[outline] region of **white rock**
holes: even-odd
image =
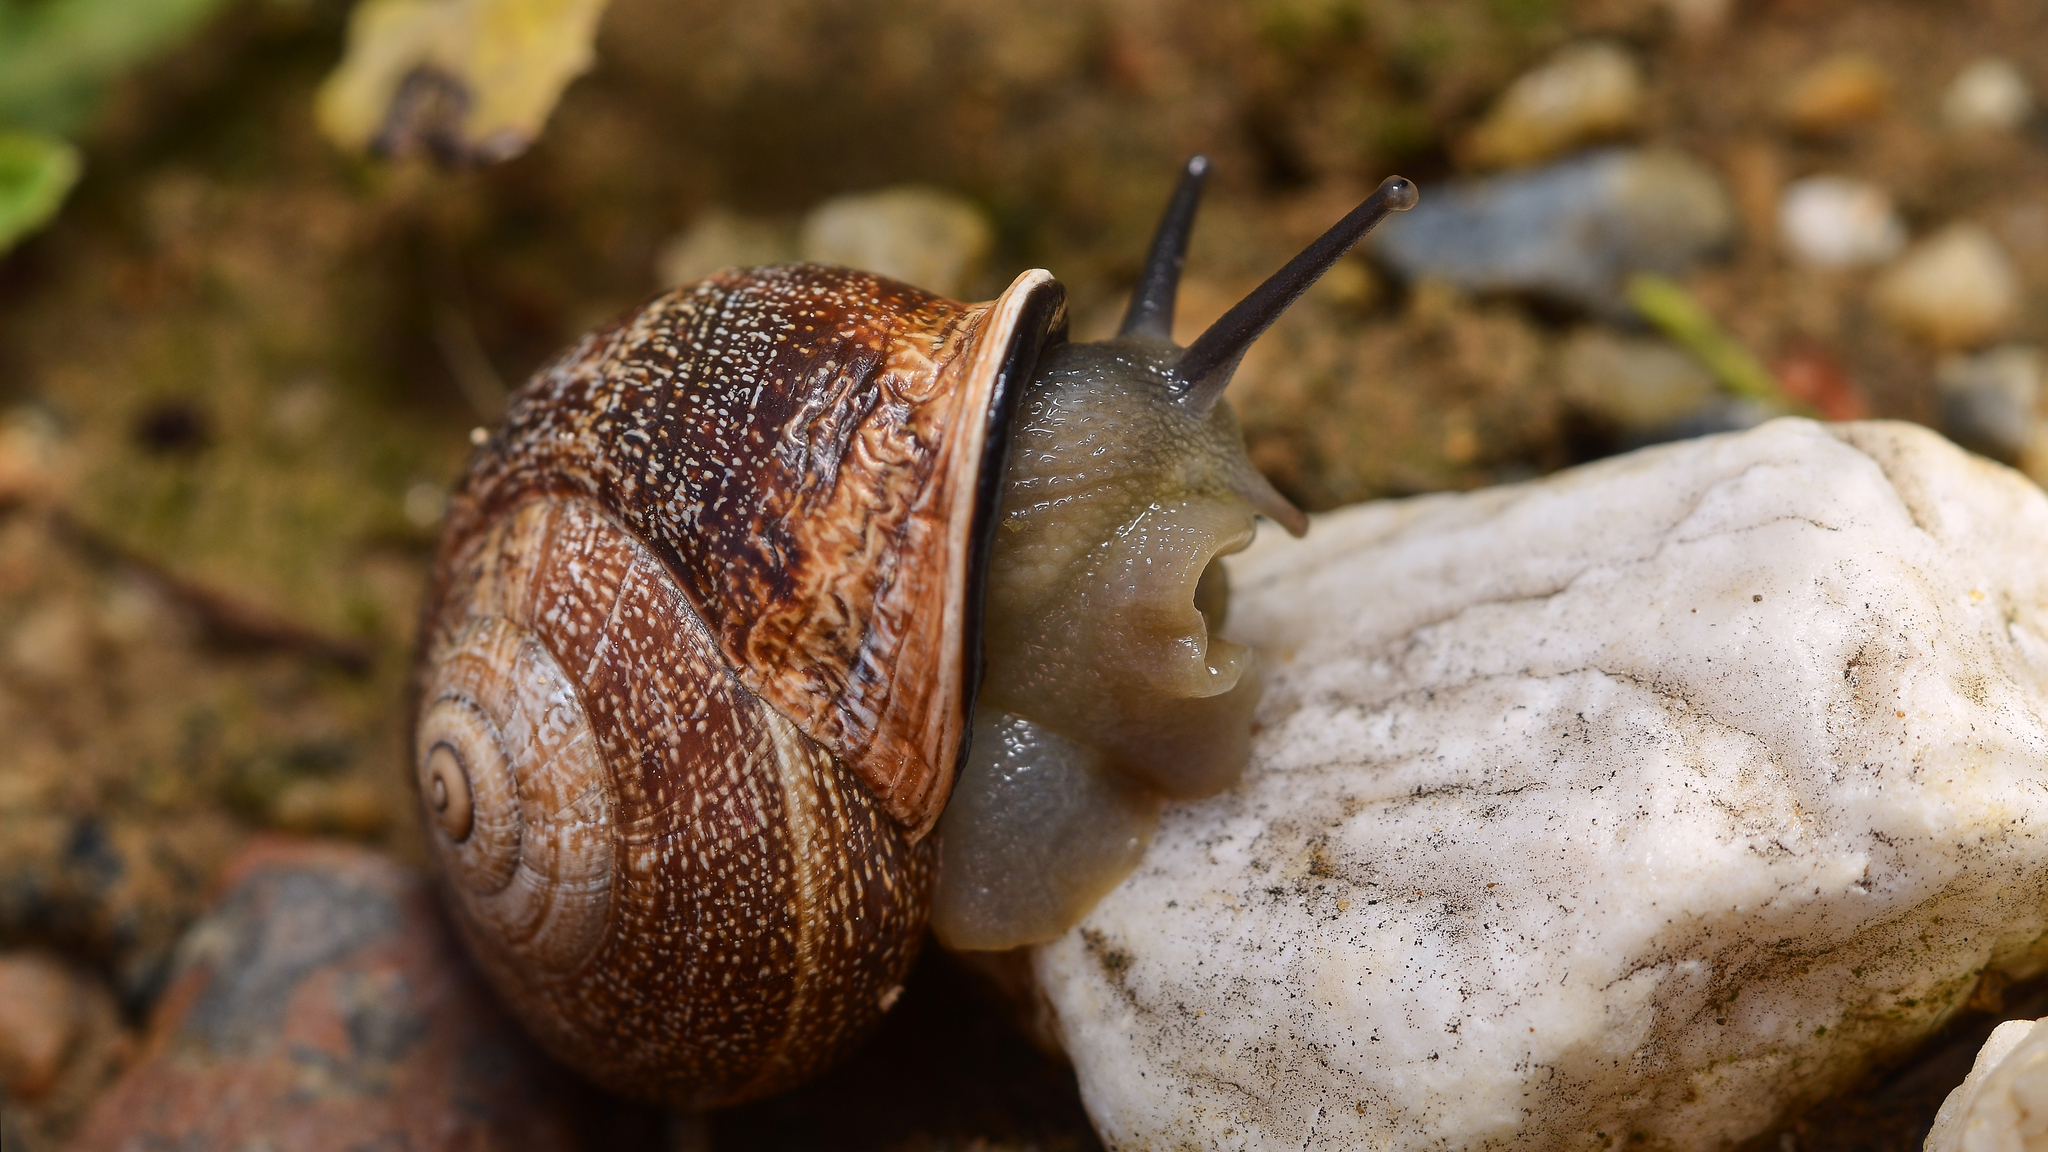
[[[1519,77],[1504,93],[1467,142],[1467,159],[1482,166],[1515,166],[1548,159],[1581,144],[1625,132],[1639,122],[1643,99],[1641,71],[1632,55],[1615,43],[1595,40],[1566,46],[1541,66]]]
[[[1939,347],[1973,347],[1991,340],[2010,327],[2018,317],[2021,305],[2021,289],[2017,270],[1990,232],[1975,223],[1957,222],[1916,244],[1875,283],[1873,298],[1878,309],[1897,326]]]
[[[1950,127],[1965,131],[2016,129],[2023,125],[2033,112],[2033,95],[2026,79],[2010,60],[1988,56],[1973,62],[1960,72],[1945,92],[1941,107],[1943,119]]]
[[[1322,517],[1303,542],[1268,535],[1233,565],[1232,633],[1267,652],[1267,689],[1247,778],[1224,796],[1170,808],[1140,869],[1032,963],[1098,1128],[1111,1148],[1449,1148],[1732,1147],[1934,1029],[1966,999],[1986,965],[2022,979],[2048,960],[2048,496],[2018,476],[1910,425],[1775,421],[1750,432],[1647,449],[1521,486],[1360,506]]]
[[[1954,1089],[1938,1112],[1925,1144],[1926,1152],[2037,1152],[2048,1145],[2048,1030],[2038,1021],[2005,1021],[1987,1039],[1963,1084]]]
[[[983,212],[972,202],[952,193],[925,187],[907,186],[833,198],[813,209],[802,224],[798,246],[803,259],[873,271],[943,295],[959,297],[970,289],[994,247],[994,231]]]
[[[1886,191],[1872,184],[1843,177],[1822,175],[1803,179],[1788,185],[1780,201],[1779,216],[1780,232],[1787,247],[1804,262],[1823,267],[1849,267],[1880,263],[1898,254],[1905,244],[1906,229]]]

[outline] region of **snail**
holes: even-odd
[[[1299,535],[1307,520],[1253,469],[1222,391],[1249,344],[1380,219],[1415,202],[1414,186],[1396,176],[1183,350],[1169,339],[1176,290],[1207,160],[1193,158],[1172,195],[1118,336],[1100,344],[1066,342],[1063,289],[1044,270],[1024,272],[992,303],[964,305],[867,273],[807,264],[727,271],[673,291],[582,340],[518,392],[451,497],[423,609],[413,746],[423,820],[459,933],[503,1000],[546,1049],[603,1087],[668,1106],[712,1107],[776,1093],[821,1070],[894,1002],[929,921],[948,947],[997,950],[1056,936],[1135,864],[1162,796],[1200,796],[1227,786],[1244,767],[1258,682],[1250,653],[1213,635],[1228,597],[1218,556],[1247,545],[1261,513]]]

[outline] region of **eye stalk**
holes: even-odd
[[[1208,157],[1198,154],[1189,159],[1155,232],[1142,275],[1134,292],[1118,334],[1122,336],[1140,335],[1170,340],[1178,283],[1183,271],[1193,223],[1202,188],[1211,167]]]
[[[1304,293],[1390,213],[1411,209],[1420,198],[1415,185],[1404,177],[1389,176],[1373,194],[1204,331],[1175,362],[1170,388],[1177,400],[1197,411],[1206,411],[1220,397],[1247,349]],[[1208,163],[1199,155],[1191,163],[1161,225],[1142,289],[1153,289],[1149,279],[1156,273],[1162,239],[1174,230],[1183,199],[1187,199],[1186,215],[1192,217],[1192,202],[1199,191],[1196,161],[1205,172]],[[1170,280],[1163,291],[1170,311],[1175,285]],[[1184,251],[1187,228],[1180,223],[1179,240]],[[1171,267],[1176,281],[1181,261],[1177,257]],[[1132,309],[1135,316],[1139,301],[1134,299]]]

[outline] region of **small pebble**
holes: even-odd
[[[53,479],[52,472],[56,461],[59,433],[54,420],[41,410],[30,407],[19,407],[0,414],[0,506],[47,494]]]
[[[1996,57],[1986,57],[1973,62],[1957,75],[1944,94],[1941,107],[1943,121],[1951,128],[1961,131],[2007,131],[2020,128],[2033,113],[2034,101],[2031,89],[2025,77],[2011,61]]]
[[[1683,35],[1696,38],[1708,37],[1722,30],[1727,24],[1733,8],[1733,0],[1662,0],[1662,6],[1668,13],[1677,31]]]
[[[1310,290],[1312,297],[1342,310],[1358,313],[1368,312],[1382,303],[1386,295],[1386,289],[1380,278],[1363,258],[1355,255],[1339,260]]]
[[[1886,191],[1872,184],[1844,177],[1821,175],[1798,180],[1787,187],[1779,204],[1779,229],[1787,248],[1803,262],[1822,267],[1852,267],[1881,263],[1897,255],[1904,246],[1907,232]]]
[[[1827,352],[1811,347],[1796,349],[1781,357],[1773,366],[1773,371],[1785,396],[1797,403],[1811,409],[1824,419],[1832,421],[1858,420],[1870,416],[1867,400],[1838,360]]]
[[[2005,331],[2018,317],[2021,304],[2020,282],[2013,264],[1989,232],[1975,223],[1958,222],[1915,244],[1877,281],[1872,298],[1878,310],[1899,328],[1940,348],[1966,348],[1984,345]]]
[[[0,1087],[8,1097],[33,1102],[50,1091],[83,1025],[83,992],[77,980],[55,959],[36,953],[0,953]]]
[[[1888,74],[1875,60],[1861,53],[1847,52],[1827,57],[1801,72],[1784,92],[1779,109],[1788,126],[1803,134],[1818,136],[1830,135],[1876,118],[1887,108],[1891,83]]]
[[[105,986],[48,955],[36,952],[0,952],[0,1130],[10,1152],[16,1139],[27,1150],[60,1148],[93,1099],[132,1052],[131,1040],[122,1029],[114,999]]]
[[[1625,441],[1647,443],[1664,430],[1678,426],[1724,399],[1711,373],[1685,352],[1660,339],[1622,336],[1601,328],[1588,328],[1573,335],[1561,349],[1560,372],[1565,398],[1573,407],[1596,422],[1612,426]]]
[[[1514,167],[1550,159],[1586,142],[1616,136],[1638,125],[1643,99],[1641,69],[1627,50],[1607,41],[1590,41],[1565,47],[1543,65],[1521,76],[1510,86],[1467,141],[1466,160],[1480,167]]]
[[[994,247],[994,230],[979,207],[961,196],[933,188],[906,186],[837,197],[820,204],[804,218],[797,247],[803,260],[868,270],[944,296],[962,298],[973,288]]]
[[[102,639],[115,646],[133,648],[149,645],[176,645],[185,639],[187,622],[161,586],[138,575],[130,574],[111,583],[100,598],[96,618],[96,630]]]
[[[664,245],[657,258],[657,272],[664,284],[672,286],[690,283],[727,268],[752,267],[786,262],[796,259],[796,240],[790,229],[773,222],[742,216],[727,209],[715,207],[702,213],[687,229]]]
[[[91,616],[83,605],[68,598],[51,597],[36,606],[15,623],[5,636],[5,663],[24,678],[41,684],[55,686],[76,682],[92,668],[94,640]]]
[[[282,388],[271,401],[269,415],[270,429],[281,438],[295,444],[311,443],[328,428],[335,406],[334,389],[330,382],[318,377],[309,377],[297,380]]]
[[[1936,376],[1944,433],[1959,444],[2008,463],[2021,463],[2043,438],[2042,397],[2044,382],[2048,382],[2048,359],[2038,347],[2009,343],[1972,355],[1951,354],[1938,365]]]
[[[1674,151],[1614,149],[1577,156],[1537,169],[1447,184],[1430,190],[1415,209],[1387,220],[1373,239],[1372,255],[1406,280],[1439,279],[1467,293],[1527,293],[1618,317],[1633,315],[1622,290],[1627,277],[1642,270],[1676,276],[1733,240],[1737,218],[1733,204],[1716,176],[1696,159]]]
[[[189,931],[179,950],[181,968],[156,1006],[146,1058],[128,1071],[96,1104],[74,1146],[75,1152],[116,1152],[137,1148],[273,1149],[314,1152],[393,1147],[438,1152],[477,1148],[564,1149],[621,1146],[605,1135],[636,1110],[612,1101],[598,1110],[589,1092],[545,1060],[505,1017],[461,954],[425,879],[374,853],[341,845],[267,838],[255,842],[226,870],[221,900]]]
[[[446,510],[447,494],[442,486],[432,481],[422,480],[414,483],[407,488],[402,501],[402,511],[407,521],[415,527],[425,530],[438,526]]]

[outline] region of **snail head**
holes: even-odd
[[[1041,353],[1011,425],[1004,483],[987,565],[983,674],[968,762],[940,831],[945,840],[937,925],[948,942],[971,947],[1010,946],[1060,930],[1134,864],[1158,798],[1208,795],[1233,783],[1246,764],[1258,679],[1251,652],[1217,635],[1228,605],[1222,556],[1249,545],[1260,514],[1300,536],[1308,520],[1255,469],[1224,391],[1249,346],[1379,221],[1417,202],[1415,185],[1396,176],[1183,348],[1171,340],[1172,313],[1208,159],[1190,159],[1158,227],[1120,331],[1105,342],[1055,343]],[[954,931],[949,907],[961,893],[986,892],[991,909],[1019,878],[1052,876],[1065,868],[1086,876],[1044,887],[1031,913],[991,912],[979,919],[1000,925],[988,933]],[[970,821],[989,884],[959,884],[961,827]],[[990,826],[1019,819],[1039,822],[1034,834]],[[1084,865],[1082,844],[1097,845],[1102,865]],[[1046,838],[1047,821],[1066,830]]]

